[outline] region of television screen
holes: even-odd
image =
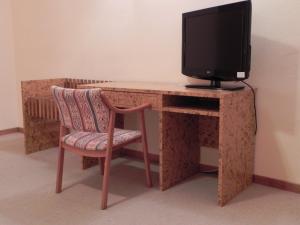
[[[183,74],[203,79],[232,81],[233,80],[242,80],[248,78],[250,69],[250,45],[251,13],[251,1],[240,2],[192,12],[183,14],[183,40],[182,63],[182,70]]]

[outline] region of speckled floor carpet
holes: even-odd
[[[254,184],[238,196],[226,206],[222,208],[217,205],[217,179],[211,176],[199,175],[194,177],[179,185],[164,192],[158,191],[158,176],[156,167],[152,166],[155,188],[147,189],[144,184],[144,172],[142,168],[142,163],[125,159],[118,159],[114,161],[111,173],[109,196],[109,208],[102,212],[100,208],[101,178],[99,174],[99,168],[95,167],[85,171],[80,170],[80,159],[76,155],[66,154],[65,170],[63,182],[64,189],[61,194],[54,194],[56,169],[57,149],[52,149],[29,155],[24,155],[23,134],[13,134],[0,137],[0,225],[86,225],[169,225],[300,225],[300,195]]]

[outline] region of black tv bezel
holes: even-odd
[[[239,2],[218,6],[213,7],[199,10],[185,13],[182,14],[182,74],[199,79],[209,80],[230,81],[239,81],[243,80],[248,79],[250,71],[251,57],[251,25],[252,9],[252,5],[251,1],[242,1]],[[187,18],[198,16],[202,16],[206,14],[216,14],[222,12],[226,12],[235,11],[237,10],[242,11],[243,9],[244,13],[243,38],[242,43],[243,47],[242,58],[242,66],[241,64],[242,71],[215,71],[210,75],[205,74],[205,69],[199,70],[192,69],[185,67],[185,46],[186,42],[185,37],[185,22]],[[237,72],[245,72],[245,78],[237,78]],[[218,68],[214,68],[215,70]]]

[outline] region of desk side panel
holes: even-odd
[[[246,91],[234,93],[230,96],[221,97],[220,119],[219,150],[220,154],[219,163],[218,201],[221,206],[225,205],[230,200],[252,183],[252,180],[254,168],[255,128],[254,105],[253,95],[250,90],[244,90]]]
[[[184,114],[168,112],[161,112],[160,115],[160,182],[160,189],[165,190],[171,187],[189,177],[195,174],[199,171],[200,154],[199,135],[199,116],[195,115]]]

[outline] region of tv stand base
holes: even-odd
[[[221,86],[221,81],[215,80],[211,80],[211,83],[208,85],[199,85],[193,84],[185,85],[186,88],[194,88],[203,89],[220,90],[225,90],[232,91],[241,90],[245,88],[244,86],[230,85],[225,85]]]

